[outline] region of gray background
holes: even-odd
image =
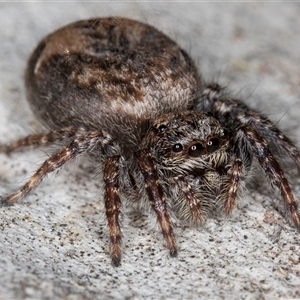
[[[73,166],[66,168],[57,176],[53,175],[26,199],[8,208],[1,208],[0,265],[0,299],[163,299],[167,298],[178,299],[279,299],[300,298],[299,234],[282,215],[282,199],[270,190],[259,171],[256,179],[231,216],[227,219],[209,220],[202,228],[190,228],[178,223],[176,229],[177,243],[180,251],[177,259],[170,258],[155,223],[147,214],[125,213],[123,223],[123,260],[120,268],[112,268],[108,254],[108,237],[101,196],[91,163],[85,158]],[[155,25],[173,38],[191,54],[206,79],[213,79],[229,86],[233,92],[247,103],[265,113],[296,142],[300,141],[299,129],[300,97],[300,6],[296,3],[154,3],[111,3],[0,3],[0,142],[7,142],[30,133],[38,132],[39,125],[27,106],[22,78],[27,58],[39,40],[53,30],[75,20],[97,16],[119,15],[134,18]],[[46,151],[38,150],[12,154],[10,158],[0,153],[0,194],[5,194],[21,186],[52,149]],[[300,181],[294,166],[288,164],[295,193],[299,191]]]

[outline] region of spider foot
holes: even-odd
[[[296,227],[300,230],[300,213],[298,208],[296,207],[293,208],[289,210],[291,210],[291,215],[294,223]]]
[[[174,249],[170,250],[170,256],[176,258],[178,255],[177,249]]]
[[[12,151],[11,145],[9,144],[0,144],[0,153],[4,153],[8,156],[10,156],[10,155]]]
[[[115,267],[119,267],[121,263],[121,258],[119,257],[115,257],[115,256],[111,258],[112,265]]]
[[[113,266],[116,267],[120,266],[121,262],[121,252],[119,244],[114,244],[113,246],[112,244],[111,253],[111,261]]]
[[[1,196],[0,199],[0,207],[8,207],[13,205],[14,203],[10,201],[9,200],[9,196]]]

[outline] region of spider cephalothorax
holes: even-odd
[[[228,131],[212,116],[199,112],[186,111],[181,113],[172,113],[160,116],[155,120],[142,144],[142,147],[149,148],[152,154],[156,159],[157,164],[162,168],[176,174],[196,174],[202,170],[214,170],[227,164],[228,160],[227,149],[229,145],[229,140]]]
[[[34,112],[41,122],[50,130],[46,133],[37,134],[0,147],[2,151],[9,152],[24,146],[40,146],[57,142],[64,142],[65,146],[46,160],[21,189],[3,198],[3,203],[12,204],[32,191],[46,175],[56,170],[85,153],[90,154],[99,163],[103,164],[104,199],[111,244],[111,257],[114,264],[119,265],[121,258],[121,233],[119,220],[121,195],[134,202],[150,203],[160,225],[171,255],[176,255],[177,250],[169,213],[171,208],[179,217],[197,224],[219,212],[229,214],[234,208],[240,191],[251,167],[252,159],[256,158],[271,185],[279,190],[296,226],[300,227],[300,213],[287,180],[279,164],[267,145],[271,143],[291,157],[300,169],[300,155],[294,144],[267,119],[238,100],[232,98],[216,83],[206,84],[200,77],[192,60],[184,50],[162,33],[151,26],[123,18],[99,18],[76,22],[60,29],[46,37],[38,46],[30,57],[25,77],[28,99]]]

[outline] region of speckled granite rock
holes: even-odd
[[[252,186],[230,218],[217,220],[209,220],[203,228],[189,228],[178,224],[176,231],[179,254],[177,259],[170,258],[164,246],[160,231],[154,226],[155,222],[146,215],[138,215],[132,212],[124,215],[123,226],[123,260],[120,268],[112,268],[108,255],[108,241],[103,206],[97,180],[92,172],[92,164],[84,158],[77,166],[66,168],[57,176],[52,176],[28,198],[13,206],[0,209],[1,247],[0,266],[0,299],[183,299],[283,299],[300,298],[300,234],[287,223],[282,214],[281,198],[269,190],[267,184],[258,176],[258,184]],[[56,28],[75,20],[96,16],[121,15],[137,19],[153,24],[171,36],[189,51],[201,69],[205,78],[214,79],[226,84],[249,104],[265,113],[296,141],[300,141],[300,71],[300,6],[296,3],[140,3],[33,3],[0,3],[0,142],[6,142],[37,130],[38,124],[26,103],[22,77],[28,55],[40,39]],[[46,155],[42,150],[12,154],[10,158],[0,153],[0,195],[21,185]],[[300,178],[290,166],[294,191],[299,192]]]

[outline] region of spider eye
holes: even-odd
[[[161,132],[165,131],[167,128],[167,126],[165,125],[161,125],[158,127],[158,131]]]
[[[224,128],[220,135],[223,139],[224,139],[228,138],[229,134],[228,130]]]
[[[217,150],[218,146],[219,148],[219,143],[220,143],[218,138],[214,138],[210,139],[207,143],[207,148],[209,152],[213,152],[213,151]]]
[[[183,146],[180,144],[175,144],[172,149],[174,152],[181,152],[183,150]]]
[[[199,144],[195,144],[190,147],[188,152],[190,156],[196,157],[202,155],[205,149],[204,148],[202,145],[203,144],[197,143]]]

